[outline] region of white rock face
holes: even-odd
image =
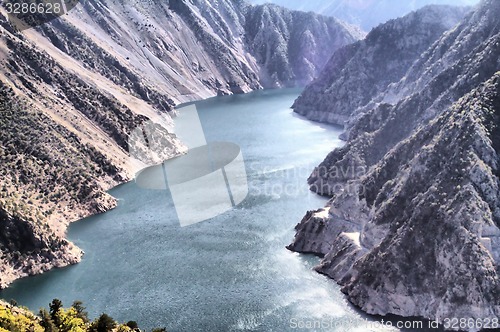
[[[409,74],[397,84],[409,88],[402,94],[410,94],[392,104],[381,103],[365,110],[352,120],[346,146],[332,152],[308,179],[312,190],[333,196],[326,208],[330,215],[315,219],[309,213],[298,226],[296,238],[289,248],[301,252],[313,252],[324,257],[317,270],[333,278],[341,284],[350,301],[368,313],[386,315],[419,316],[443,322],[445,318],[490,319],[500,315],[499,245],[500,207],[499,173],[500,132],[498,127],[500,113],[500,31],[495,19],[500,13],[500,2],[484,0],[480,7],[466,17],[458,26],[443,34],[410,68],[413,73],[422,61],[434,68],[432,76],[425,69],[411,79]],[[321,240],[321,249],[331,247],[329,252],[315,251],[316,238]],[[341,173],[338,169],[365,169],[362,173]],[[325,233],[306,231],[316,229],[315,223],[320,223]],[[440,64],[433,67],[429,61],[431,53]],[[459,40],[467,40],[473,47],[461,47]],[[347,219],[351,228],[343,229]],[[389,94],[394,85],[383,91]]]

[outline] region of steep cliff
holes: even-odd
[[[377,165],[350,185],[357,190],[347,190],[334,196],[328,207],[319,211],[309,212],[297,228],[298,234],[289,248],[296,251],[325,255],[317,270],[337,280],[350,300],[368,313],[385,315],[389,313],[407,316],[417,316],[441,320],[448,317],[491,319],[498,316],[500,283],[497,264],[500,258],[500,217],[499,166],[500,72],[488,81],[462,98],[429,124],[418,129],[383,157]]]
[[[290,11],[284,8],[267,4],[267,5],[251,7],[248,11],[245,25],[246,37],[250,52],[255,55],[257,62],[262,68],[263,82],[266,87],[273,87],[301,85],[305,85],[318,75],[331,55],[332,45],[336,50],[341,45],[350,44],[354,39],[360,39],[364,36],[358,29],[341,22],[333,18],[322,17],[312,13]]]
[[[498,69],[498,56],[500,49],[500,28],[493,19],[500,11],[500,2],[485,2],[474,12],[468,15],[460,25],[444,33],[421,57],[427,57],[429,53],[434,52],[435,46],[449,39],[450,34],[455,34],[457,46],[465,37],[456,31],[472,27],[474,34],[474,46],[470,48],[457,48],[451,47],[443,48],[437,61],[441,63],[452,54],[456,57],[455,61],[450,61],[439,70],[433,70],[433,76],[420,89],[416,88],[410,92],[402,94],[399,99],[391,99],[392,103],[386,102],[376,102],[377,98],[385,98],[394,85],[390,86],[362,108],[355,109],[348,126],[347,143],[343,148],[333,151],[308,179],[312,190],[322,194],[334,195],[336,185],[350,179],[355,178],[358,174],[375,165],[391,149],[402,140],[409,136],[413,130],[426,123],[476,86],[490,78]],[[397,85],[410,84],[406,76]],[[328,172],[331,167],[345,170],[342,172]],[[489,15],[476,15],[479,11]]]
[[[341,284],[350,301],[369,313],[385,315],[390,313],[405,316],[420,316],[446,323],[445,318],[493,319],[498,316],[500,220],[499,162],[500,68],[500,32],[495,18],[500,14],[500,2],[489,0],[483,2],[456,27],[446,32],[416,60],[400,82],[390,86],[378,96],[383,103],[372,102],[373,108],[367,107],[352,120],[346,146],[332,152],[309,178],[311,189],[333,197],[324,209],[308,213],[297,227],[297,234],[289,249],[301,252],[311,252],[324,257],[316,270],[333,278]],[[478,325],[463,328],[473,331]]]
[[[116,76],[135,93],[152,95],[142,86],[152,87],[170,97],[173,102],[182,102],[204,98],[218,94],[240,93],[267,87],[305,85],[319,72],[333,52],[338,48],[361,38],[362,34],[354,28],[347,29],[345,24],[332,18],[327,18],[314,14],[299,13],[269,5],[252,7],[241,1],[226,0],[214,2],[208,0],[151,2],[84,0],[63,20],[57,20],[38,29],[52,44],[75,60],[109,78]],[[266,49],[284,62],[265,61],[261,53]],[[311,54],[305,56],[296,47],[307,43]],[[280,72],[294,73],[290,76],[277,77]],[[144,83],[140,87],[136,82]]]
[[[342,48],[334,54],[318,78],[311,83],[293,105],[294,111],[312,120],[342,125],[362,107],[387,89],[390,84],[399,82],[405,75],[414,62],[446,31],[458,23],[469,10],[465,8],[446,6],[428,6],[400,18],[392,20],[375,28],[367,35],[365,39]]]

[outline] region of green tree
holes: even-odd
[[[84,307],[82,302],[77,300],[78,301],[74,301],[72,305],[72,308],[74,308],[77,314],[77,317],[81,319],[85,323],[89,323],[88,312],[87,313],[86,309],[85,305]]]
[[[63,306],[62,302],[58,299],[54,299],[49,305],[50,313],[52,320],[56,326],[57,327],[59,327],[61,325],[61,321],[59,320],[58,313],[62,308]]]
[[[60,332],[87,332],[87,327],[85,323],[81,318],[77,317],[78,314],[75,308],[72,307],[67,310],[63,309],[60,309],[57,315],[59,320],[62,322],[59,328]]]
[[[117,325],[113,318],[104,313],[98,318],[98,319],[93,322],[91,327],[90,330],[92,332],[109,332],[113,330],[116,326]]]
[[[17,309],[13,313],[9,306],[5,306],[0,301],[0,331],[7,332],[44,332],[43,328],[30,312],[24,312],[24,309]]]
[[[45,332],[58,332],[58,330],[53,321],[51,316],[48,311],[44,308],[42,308],[39,313],[40,319],[41,317],[40,325],[44,328]]]
[[[154,332],[167,332],[167,329],[165,328],[155,328],[151,331]]]

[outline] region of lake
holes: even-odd
[[[104,311],[119,321],[136,320],[141,328],[166,327],[168,331],[275,331],[319,330],[320,321],[324,331],[367,331],[365,317],[350,306],[335,282],[313,271],[312,267],[320,261],[317,257],[296,254],[284,249],[294,237],[294,228],[307,210],[321,208],[327,200],[308,191],[306,180],[313,168],[334,148],[343,144],[338,138],[342,128],[313,123],[297,116],[289,109],[300,90],[286,89],[253,92],[249,94],[214,98],[195,103],[206,141],[230,142],[239,146],[244,162],[249,195],[234,208],[205,221],[181,227],[170,191],[142,188],[133,181],[109,191],[120,202],[115,210],[74,223],[70,226],[68,237],[87,253],[80,264],[18,281],[0,294],[1,298],[12,299],[36,311],[41,307],[47,307],[52,298],[60,298],[67,307],[76,299],[84,302],[92,319]],[[176,122],[180,137],[189,140],[189,125],[181,112]]]

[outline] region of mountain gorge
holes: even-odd
[[[107,0],[83,0],[68,15],[35,28],[19,31],[7,19],[5,8],[0,8],[0,130],[1,189],[0,198],[0,287],[4,287],[17,278],[76,263],[81,259],[82,251],[65,239],[65,232],[69,222],[112,209],[117,202],[105,192],[112,187],[131,179],[136,171],[153,162],[131,158],[129,148],[147,152],[148,146],[130,146],[130,134],[136,130],[152,131],[165,148],[153,159],[156,163],[183,153],[187,150],[172,132],[174,105],[212,96],[246,92],[267,87],[294,86],[304,84],[314,77],[335,50],[362,37],[359,31],[335,19],[312,14],[294,12],[270,5],[251,7],[242,1],[222,1],[214,2],[203,0],[154,2]],[[307,52],[291,52],[297,45],[307,45]]]
[[[375,28],[362,40],[337,51],[327,64],[325,69],[316,80],[308,86],[304,92],[293,105],[294,111],[311,119],[317,121],[343,125],[357,110],[368,103],[375,97],[387,89],[390,84],[398,82],[402,79],[412,64],[445,32],[457,24],[467,12],[467,8],[446,6],[428,6],[402,17],[392,20]]]
[[[319,14],[336,17],[346,22],[359,26],[365,31],[369,31],[379,25],[391,19],[402,16],[431,4],[440,5],[471,6],[477,4],[479,0],[417,0],[401,2],[396,6],[392,0],[331,0],[313,1],[291,0],[249,0],[254,4],[273,3],[291,9],[305,11],[311,11]]]
[[[265,69],[260,71],[264,79],[264,85],[274,87],[285,86],[304,85],[308,83],[319,74],[326,62],[331,56],[332,47],[324,47],[332,44],[336,50],[339,45],[350,44],[353,40],[352,36],[360,40],[364,35],[357,29],[333,18],[324,19],[319,21],[315,18],[316,14],[292,11],[273,5],[255,6],[250,9],[245,22],[246,38],[251,53],[255,55],[257,62]]]
[[[341,284],[350,301],[369,313],[383,315],[390,314],[424,317],[446,323],[446,318],[455,317],[484,320],[498,317],[499,259],[500,212],[498,124],[500,105],[499,101],[500,33],[496,18],[500,13],[500,2],[485,0],[458,24],[445,32],[416,59],[398,81],[388,84],[382,78],[381,87],[366,103],[355,96],[347,96],[342,102],[343,108],[332,107],[324,109],[324,113],[341,114],[348,120],[345,146],[330,153],[309,179],[312,191],[333,196],[325,208],[308,212],[296,228],[297,234],[289,249],[301,252],[314,253],[324,257],[316,270],[331,277]],[[328,72],[321,74],[334,79],[314,91],[310,85],[303,97],[331,98],[328,89],[343,80],[358,78],[361,83],[365,69],[361,67],[351,75],[327,67]],[[380,67],[386,66],[385,59],[381,59]],[[347,169],[357,172],[338,172]]]
[[[335,18],[285,9],[271,4],[252,6],[241,0],[166,0],[162,2],[117,0],[82,0],[68,15],[35,28],[19,31],[7,18],[5,8],[0,8],[0,282],[0,289],[19,278],[80,262],[83,252],[65,237],[70,222],[113,209],[117,203],[106,191],[133,178],[139,169],[185,153],[187,149],[172,131],[176,105],[209,97],[243,93],[258,89],[307,86],[293,106],[295,112],[316,121],[345,125],[346,145],[331,152],[307,179],[312,191],[331,198],[324,208],[308,212],[296,227],[296,235],[288,250],[315,254],[323,258],[315,270],[336,280],[349,300],[368,314],[414,316],[446,322],[446,318],[457,317],[484,321],[500,316],[500,178],[500,24],[500,0],[484,0],[475,8],[430,5],[374,28],[368,35]],[[133,133],[145,136],[153,134],[155,141],[133,142]],[[151,156],[148,151],[159,141],[164,149]],[[132,151],[148,157],[140,161]]]

